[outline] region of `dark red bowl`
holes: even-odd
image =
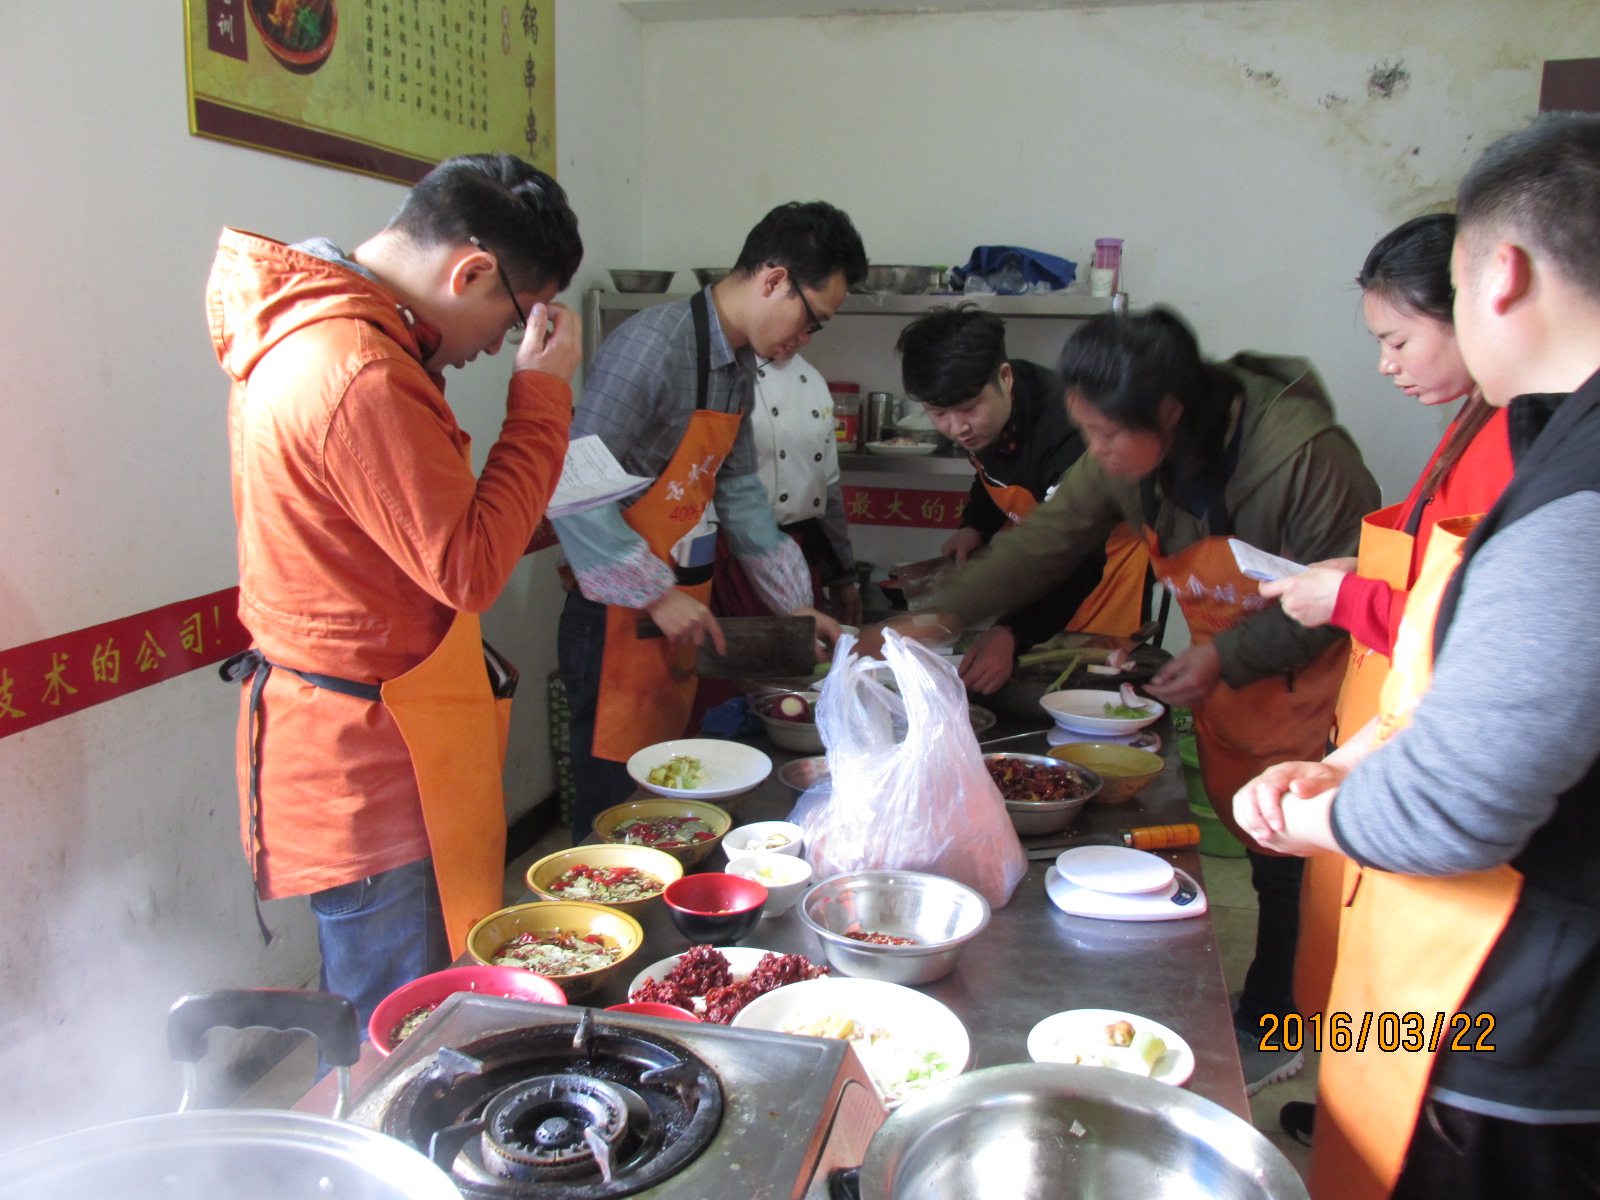
[[[662,894],[672,923],[686,939],[695,944],[728,944],[737,942],[752,931],[759,920],[768,895],[766,887],[756,881],[725,873],[708,872],[686,876],[669,884]]]
[[[701,1018],[688,1010],[675,1005],[657,1002],[628,1002],[608,1007],[605,1011],[621,1012],[694,1022],[700,1022]]]
[[[390,1054],[396,1046],[392,1036],[405,1017],[421,1007],[440,1004],[449,996],[458,992],[469,992],[556,1005],[566,1005],[567,998],[562,988],[550,979],[521,968],[489,965],[472,965],[446,969],[416,979],[391,993],[373,1011],[368,1025],[369,1039],[382,1055]]]

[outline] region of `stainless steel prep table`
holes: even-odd
[[[1196,1055],[1196,1070],[1187,1087],[1250,1120],[1217,942],[1210,914],[1173,921],[1111,922],[1071,916],[1055,908],[1044,891],[1048,860],[1032,862],[1007,907],[994,913],[990,926],[967,946],[955,973],[921,988],[962,1016],[972,1038],[975,1067],[1029,1061],[1025,1038],[1036,1022],[1053,1013],[1074,1008],[1113,1008],[1152,1018],[1183,1036]],[[1191,821],[1170,719],[1157,724],[1168,769],[1126,805],[1087,804],[1072,832],[1112,832],[1126,827]],[[688,948],[660,905],[651,905],[639,916],[646,935],[645,946],[590,999],[596,1008],[624,1001],[628,982],[645,966]],[[824,960],[820,947],[792,909],[778,918],[764,919],[742,944]],[[734,815],[734,825],[786,817],[798,796],[774,774],[745,798]],[[984,741],[985,750],[1043,753],[1047,746],[1043,731]],[[1162,853],[1204,886],[1202,860],[1195,847]],[[745,739],[770,754],[776,767],[799,756],[773,747],[763,738]],[[719,848],[695,869],[720,870],[726,861]],[[990,734],[1010,734],[1016,727],[1003,720]]]
[[[973,1068],[1028,1061],[1026,1035],[1040,1019],[1068,1008],[1112,1008],[1148,1017],[1180,1033],[1196,1055],[1196,1070],[1186,1087],[1251,1121],[1211,914],[1174,921],[1109,922],[1071,916],[1056,909],[1044,891],[1045,861],[1032,862],[1007,907],[994,913],[990,926],[967,946],[954,973],[921,989],[948,1005],[966,1024],[973,1044]],[[1190,817],[1171,721],[1165,718],[1155,728],[1162,738],[1167,770],[1126,805],[1087,805],[1072,831],[1098,833],[1134,826],[1186,822]],[[624,1001],[631,978],[650,964],[688,949],[659,903],[637,913],[646,936],[644,946],[587,1001],[596,1009]],[[820,947],[792,909],[778,918],[764,919],[741,944],[825,960]],[[734,825],[786,817],[798,796],[774,775],[745,797],[734,815]],[[1002,719],[983,744],[985,749],[1039,754],[1047,747],[1043,729],[1018,735],[1016,724]],[[295,1108],[317,1112],[332,1111],[332,1076],[315,1086]],[[1163,854],[1204,885],[1201,856],[1191,846]],[[381,1060],[369,1043],[351,1074],[358,1090]],[[800,756],[775,748],[763,738],[745,739],[772,756],[775,767]],[[719,848],[695,869],[720,871],[727,861]]]

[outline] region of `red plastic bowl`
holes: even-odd
[[[756,881],[725,873],[709,872],[686,876],[669,884],[662,894],[672,923],[687,940],[699,944],[726,944],[738,941],[754,929],[768,896],[766,887]]]
[[[376,1049],[386,1057],[396,1047],[392,1037],[396,1028],[411,1012],[428,1005],[436,1005],[454,993],[469,992],[556,1005],[567,1004],[566,994],[560,986],[548,978],[517,967],[473,965],[447,969],[421,977],[394,991],[373,1010],[368,1027],[369,1038]]]
[[[608,1007],[605,1011],[629,1013],[695,1022],[700,1022],[700,1018],[688,1010],[675,1005],[657,1002],[628,1002]]]

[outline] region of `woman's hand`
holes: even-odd
[[[969,527],[962,527],[946,540],[941,549],[942,556],[953,558],[958,563],[965,563],[971,555],[984,545],[984,539],[977,529]]]
[[[1162,667],[1147,685],[1146,690],[1158,699],[1171,706],[1190,707],[1204,699],[1221,681],[1221,665],[1219,656],[1213,644],[1207,643],[1203,645],[1191,646]]]
[[[987,695],[999,689],[1010,677],[1014,668],[1016,638],[1008,627],[996,625],[978,636],[967,650],[959,667],[959,675],[969,689]]]
[[[821,662],[828,661],[831,657],[832,649],[837,643],[842,634],[839,623],[828,615],[813,607],[806,606],[794,610],[790,615],[797,617],[810,617],[815,620],[817,641],[814,652],[816,661]]]
[[[1332,618],[1340,587],[1349,572],[1342,567],[1323,563],[1312,566],[1303,572],[1273,581],[1264,581],[1259,584],[1259,592],[1263,597],[1278,599],[1284,612],[1303,626],[1314,627],[1327,624]],[[1341,564],[1352,560],[1331,560]]]
[[[830,604],[834,614],[841,623],[858,626],[861,622],[863,607],[858,585],[852,582],[835,585],[828,589]]]
[[[1273,765],[1239,790],[1233,798],[1234,816],[1241,829],[1261,845],[1269,845],[1272,839],[1286,830],[1286,824],[1283,812],[1283,801],[1288,797],[1305,799],[1339,787],[1347,771],[1327,762],[1290,761]]]

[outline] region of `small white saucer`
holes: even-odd
[[[1122,735],[1097,735],[1065,730],[1057,725],[1046,732],[1047,741],[1050,746],[1084,742],[1095,742],[1127,745],[1159,754],[1162,744],[1161,737],[1148,729]]]

